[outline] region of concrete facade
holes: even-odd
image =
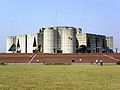
[[[113,37],[112,36],[108,36],[106,37],[107,45],[108,48],[113,50]]]
[[[10,36],[7,38],[7,44],[6,48],[7,46],[7,51],[5,52],[9,53],[13,53],[13,51],[10,51],[10,48],[14,45],[12,44],[16,45],[14,47],[16,52],[19,53],[32,53],[37,51],[42,52],[43,52],[43,34],[41,33],[31,33],[33,34],[29,34],[25,35],[27,34],[24,35]]]
[[[44,44],[44,48],[43,52],[46,53],[55,53],[55,49],[57,49],[57,44],[56,40],[57,38],[55,30],[50,28],[46,28],[44,31],[44,39],[43,40]]]
[[[16,38],[16,48],[17,52],[22,53],[27,53],[27,40],[26,42],[27,38],[26,34],[24,35],[17,35]]]
[[[34,33],[32,34],[27,34],[27,51],[28,53],[32,53],[37,50],[38,44],[38,39],[37,41],[38,37],[38,33]]]
[[[63,53],[76,53],[76,29],[72,27],[66,27],[68,28],[64,28],[62,31],[62,34],[61,39],[62,37],[62,42],[61,40],[62,45],[61,49],[63,50]]]
[[[7,43],[6,47],[6,51],[7,53],[11,53],[12,51],[9,49],[13,46],[12,45],[16,43],[16,37],[14,36],[9,36],[7,39],[6,45]],[[16,45],[14,48],[16,49]]]
[[[43,42],[44,40],[44,49],[43,53],[61,53],[59,52],[64,53],[75,53],[76,51],[76,30],[74,27],[70,27],[64,26],[65,27],[61,26],[60,26],[58,27],[49,27],[44,30],[44,37]]]
[[[97,53],[105,51],[105,49],[107,45],[106,41],[106,37],[103,35],[99,35],[87,33],[81,33],[77,35],[77,37],[78,43],[80,48],[82,46],[80,45],[85,45],[87,49],[86,48],[86,52],[93,53]]]
[[[80,28],[71,27],[65,26],[55,26],[57,27],[53,27],[41,28],[38,33],[27,34],[23,35],[11,36],[7,38],[7,53],[9,53],[15,51],[18,53],[32,53],[36,52],[49,53],[78,53],[82,51],[90,53],[93,53],[106,52],[106,51],[108,48],[113,49],[113,37],[106,37],[105,35],[101,35],[88,33],[82,33],[82,29]]]

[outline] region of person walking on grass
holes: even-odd
[[[100,65],[102,66],[103,65],[103,61],[101,59],[100,61]]]
[[[99,62],[99,60],[96,60],[96,64],[100,63]]]

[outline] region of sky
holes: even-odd
[[[86,33],[91,33],[109,36],[113,36],[114,38],[114,49],[118,47],[118,51],[120,51],[120,0],[0,0],[0,52],[5,52],[6,50],[6,40],[8,36],[13,36],[21,34],[26,34],[36,32],[42,27],[55,26],[65,26],[63,25],[78,27],[82,28],[83,32]]]

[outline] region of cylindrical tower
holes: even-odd
[[[82,29],[80,28],[76,28],[76,34],[78,34],[82,33]]]
[[[63,53],[75,53],[76,51],[76,29],[72,27],[67,27],[63,29],[62,32],[62,47]]]
[[[43,37],[44,41],[43,39],[44,43],[43,41],[44,45],[43,44],[44,47],[43,52],[46,53],[55,53],[56,51],[57,46],[56,48],[57,42],[55,40],[56,36],[55,38],[56,34],[56,32],[54,31],[57,31],[52,28],[46,28],[44,31],[44,39]]]

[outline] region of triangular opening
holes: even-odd
[[[13,44],[12,45],[8,51],[16,51],[16,46],[17,45]]]
[[[36,40],[35,36],[34,38],[33,47],[37,47]]]
[[[18,38],[17,47],[18,48],[20,48],[20,45],[19,40]]]

